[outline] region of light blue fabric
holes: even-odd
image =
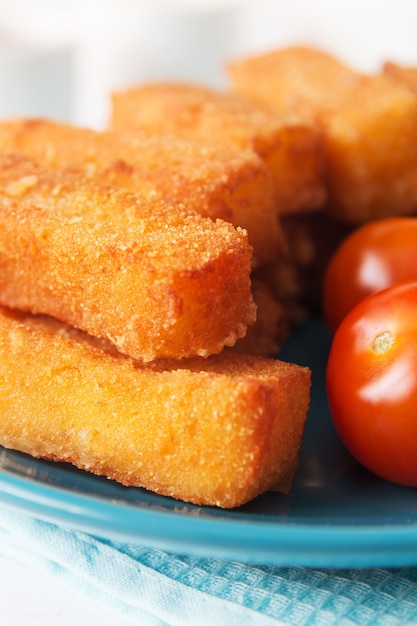
[[[417,568],[331,570],[262,566],[170,554],[163,551],[134,545],[104,541],[86,534],[67,530],[2,506],[0,510],[0,552],[24,562],[42,572],[52,572],[65,586],[84,594],[127,622],[139,626],[329,626],[390,626],[417,625]]]

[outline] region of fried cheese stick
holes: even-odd
[[[296,108],[314,117],[323,130],[325,159],[325,174],[328,192],[327,209],[333,217],[349,225],[356,225],[375,219],[399,215],[414,215],[417,210],[417,98],[410,85],[406,86],[391,76],[388,67],[382,75],[365,75],[350,68],[331,55],[312,47],[288,47],[229,63],[229,72],[234,88],[249,97],[255,95],[281,115]]]
[[[335,109],[362,79],[363,75],[354,71],[332,55],[311,46],[294,45],[275,49],[262,53],[234,59],[228,62],[226,69],[233,88],[238,93],[251,98],[255,97],[274,109],[278,115],[287,115],[294,110],[307,119],[316,117],[318,112]]]
[[[162,137],[148,137],[136,132],[130,133],[100,132],[42,119],[3,120],[0,124],[0,150],[20,151],[47,167],[60,168],[69,167],[78,169],[92,179],[108,185],[126,188],[135,193],[154,196],[173,203],[178,203],[213,219],[220,218],[247,229],[249,241],[254,248],[253,264],[258,265],[274,261],[283,249],[283,237],[277,213],[272,176],[262,160],[251,151],[225,146],[202,145],[198,143]]]
[[[259,101],[255,102],[239,95],[188,83],[150,83],[113,93],[110,127],[119,131],[135,129],[152,134],[165,134],[180,138],[253,150],[262,158],[272,173],[275,184],[279,215],[316,209],[323,204],[326,196],[323,174],[323,148],[320,128],[295,114],[281,117]]]
[[[220,352],[225,345],[233,345],[255,318],[256,313],[251,294],[251,251],[245,231],[220,220],[216,222],[159,200],[150,202],[127,192],[94,184],[78,174],[44,169],[23,156],[0,153],[0,304],[38,313],[45,313],[112,342],[123,352],[145,361],[161,357],[181,358]]]
[[[42,458],[68,462],[87,471],[113,479],[125,485],[143,487],[158,493],[201,505],[215,505],[226,508],[239,506],[272,487],[288,493],[296,469],[305,420],[309,405],[310,371],[306,368],[273,360],[227,353],[205,359],[197,358],[184,361],[162,361],[145,364],[121,355],[111,345],[47,317],[36,317],[0,308],[0,378],[3,384],[0,399],[0,445]]]

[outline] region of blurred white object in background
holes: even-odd
[[[174,0],[0,0],[0,115],[37,114],[65,119],[70,115],[73,122],[97,128],[105,127],[110,113],[110,91],[146,81],[155,80],[183,80],[196,81],[215,86],[222,86],[226,82],[225,62],[234,56],[251,54],[298,43],[315,45],[331,53],[360,70],[373,72],[388,58],[401,63],[417,65],[417,0],[351,0],[345,3],[326,0]],[[12,34],[17,44],[11,49],[1,30]]]
[[[43,116],[65,121],[70,121],[72,114],[73,71],[72,44],[73,31],[68,29],[71,23],[69,8],[69,0],[33,0],[0,0],[0,117],[29,116]]]
[[[21,39],[14,33],[0,33],[0,117],[32,116],[42,116],[64,121],[70,120],[72,113],[72,53],[69,47],[50,47],[37,42],[32,42],[25,38]]]
[[[100,128],[108,123],[110,105],[109,94],[113,90],[151,80],[189,80],[217,86],[222,85],[224,61],[235,52],[238,24],[239,0],[78,0],[74,5],[77,11],[78,29],[76,50],[75,119],[79,124]]]
[[[351,0],[344,2],[332,0],[251,0],[243,5],[240,39],[242,45],[240,51],[244,54],[288,45],[301,44],[313,45],[339,57],[343,61],[362,71],[372,72],[379,69],[381,63],[389,58],[400,63],[417,65],[417,0]]]

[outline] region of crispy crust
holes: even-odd
[[[275,357],[279,349],[290,334],[290,324],[292,320],[289,315],[289,311],[287,303],[280,293],[269,283],[262,279],[261,276],[268,266],[264,266],[259,271],[252,273],[252,294],[257,307],[257,318],[254,324],[249,327],[244,338],[238,340],[231,350],[246,354],[256,355],[271,358]]]
[[[340,107],[322,116],[322,122],[325,128],[326,158],[326,174],[329,192],[329,212],[338,219],[350,224],[360,224],[371,220],[398,215],[408,215],[417,213],[417,97],[412,91],[385,76],[370,76],[354,88]]]
[[[70,462],[78,467],[116,480],[126,485],[144,487],[155,492],[199,504],[236,507],[272,487],[288,492],[295,472],[304,424],[309,405],[310,373],[307,368],[272,360],[227,353],[204,359],[192,359],[185,361],[162,361],[144,364],[123,356],[105,341],[96,339],[50,318],[34,317],[0,308],[0,377],[2,381],[0,400],[0,444],[46,459]]]
[[[252,150],[262,158],[271,172],[275,181],[277,208],[280,215],[302,211],[312,210],[323,204],[326,196],[323,181],[323,146],[321,132],[317,126],[296,115],[280,117],[264,104],[233,93],[223,92],[193,84],[169,83],[152,83],[113,93],[112,98],[111,128],[121,131],[135,129],[152,134],[164,134],[179,138]]]
[[[407,66],[398,64],[391,61],[386,61],[383,65],[382,71],[384,75],[409,89],[414,93],[417,94],[417,66]]]
[[[22,152],[48,168],[70,168],[82,171],[89,178],[107,185],[125,188],[141,195],[181,204],[185,208],[214,219],[223,219],[248,230],[249,241],[254,248],[254,264],[258,265],[275,260],[283,247],[283,238],[277,213],[273,179],[264,162],[251,151],[227,146],[202,145],[196,142],[158,136],[151,137],[135,132],[127,133],[97,132],[92,130],[40,119],[10,120],[0,123],[0,149]]]
[[[2,215],[0,234],[0,302],[4,305],[54,316],[92,334],[110,340],[123,352],[145,360],[161,357],[181,358],[220,352],[225,345],[233,345],[255,318],[250,282],[251,252],[246,233],[225,222],[211,220],[159,200],[149,202],[127,192],[97,185],[75,173],[46,170],[17,155],[6,155],[0,155],[0,204]]]
[[[338,106],[350,92],[362,79],[362,74],[354,71],[330,54],[310,46],[299,45],[279,48],[263,53],[231,60],[227,65],[227,71],[234,90],[249,97],[255,97],[272,107],[278,115],[286,115],[297,112],[301,117],[314,122],[318,111],[331,110]]]
[[[333,56],[315,48],[294,46],[231,62],[228,69],[234,89],[248,96],[255,96],[273,108],[279,116],[297,111],[301,115],[314,120],[322,129],[324,141],[324,171],[328,191],[327,208],[333,217],[348,224],[357,225],[373,219],[399,215],[415,214],[417,209],[417,106],[415,74],[410,67],[408,72],[392,64],[386,64],[383,75],[366,75],[355,71]]]

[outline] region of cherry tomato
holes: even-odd
[[[333,333],[344,317],[358,302],[371,293],[402,281],[417,280],[417,217],[395,217],[370,222],[360,227],[347,236],[330,260],[324,277],[323,306],[324,316],[330,329]]]
[[[361,301],[345,318],[335,333],[328,361],[326,379],[329,406],[337,432],[349,451],[361,464],[380,477],[396,483],[416,487],[417,483],[417,281],[398,284],[373,294]]]

